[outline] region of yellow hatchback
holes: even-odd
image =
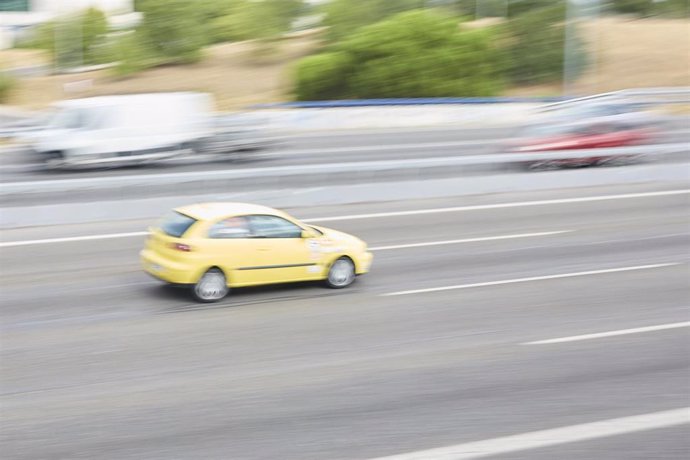
[[[230,288],[302,281],[324,280],[330,288],[343,288],[353,283],[356,275],[368,273],[372,262],[372,255],[367,249],[367,244],[355,237],[335,230],[304,224],[281,211],[258,205],[238,203],[205,203],[176,208],[151,229],[144,249],[140,254],[144,271],[170,284],[190,286],[193,296],[200,302],[214,302],[226,297]]]

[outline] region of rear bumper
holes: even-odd
[[[163,258],[151,251],[147,250],[143,250],[140,254],[140,259],[142,267],[145,272],[158,279],[173,284],[193,284],[197,282],[198,277],[195,269],[188,265],[171,261]]]

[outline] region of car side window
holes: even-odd
[[[252,236],[256,238],[300,238],[302,234],[302,229],[298,226],[280,217],[267,215],[254,215],[249,217]]]
[[[218,222],[211,226],[208,234],[209,238],[218,239],[249,238],[251,234],[249,223],[247,217],[241,216],[234,216],[236,217],[231,217]]]

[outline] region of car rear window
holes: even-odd
[[[193,218],[176,211],[173,211],[166,216],[160,221],[159,228],[165,233],[170,236],[179,237],[183,236],[192,225],[198,221]]]

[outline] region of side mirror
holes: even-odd
[[[317,233],[312,230],[302,230],[301,234],[301,238],[306,239],[313,238],[317,237]]]

